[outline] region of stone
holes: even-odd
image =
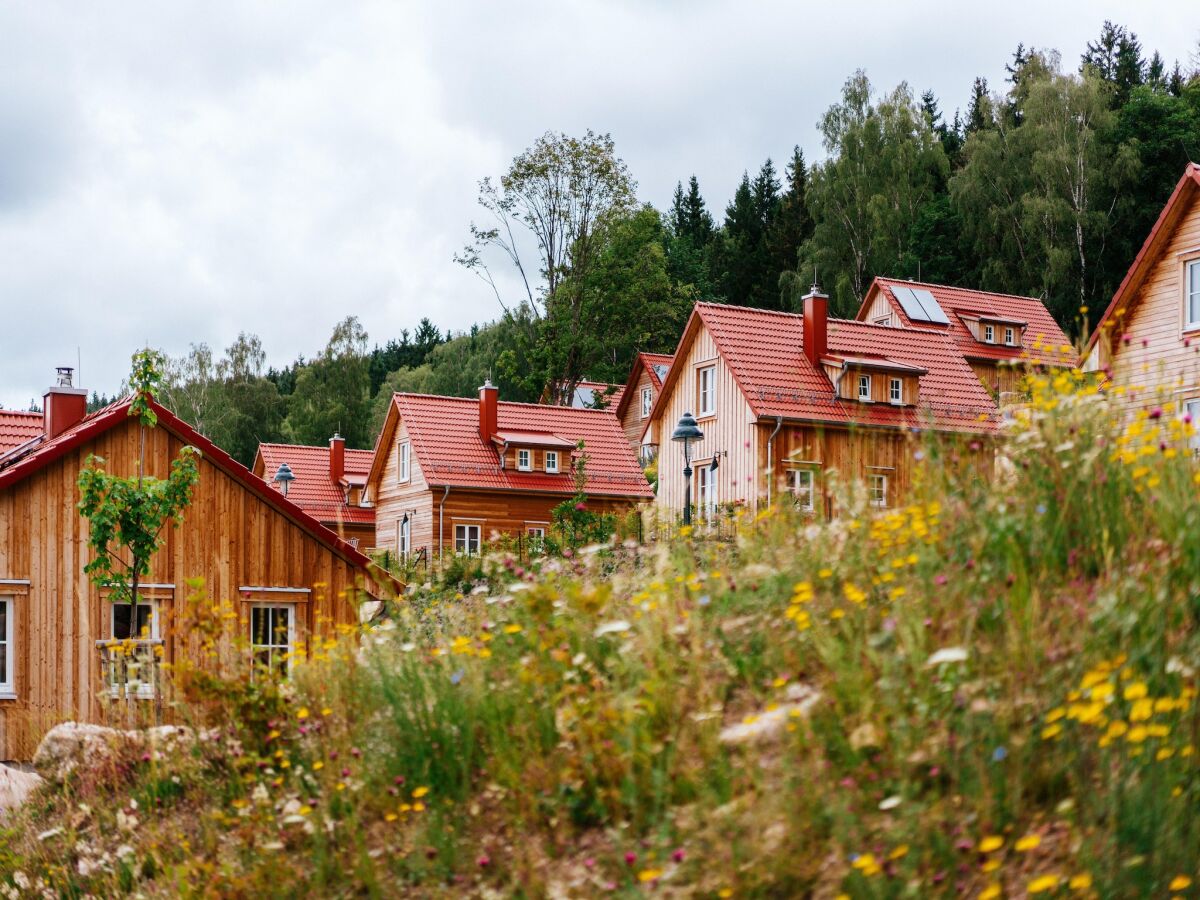
[[[9,811],[22,805],[31,793],[43,783],[42,777],[35,773],[24,771],[0,764],[0,818]]]
[[[195,733],[184,726],[166,725],[140,730],[126,731],[93,724],[69,721],[55,726],[43,737],[34,756],[33,763],[39,774],[48,781],[60,783],[78,767],[95,768],[110,763],[123,753],[160,753],[195,740]]]

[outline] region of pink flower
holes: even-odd
[[[672,854],[672,858],[674,862],[679,863],[683,861],[685,857],[685,851],[681,848],[677,848]]]
[[[595,859],[590,857],[589,857],[584,860],[584,864],[586,868],[593,868],[595,865]]]
[[[490,865],[490,858],[486,854],[480,856],[477,860],[477,865],[482,868],[484,868]]]
[[[630,866],[634,865],[637,859],[637,855],[632,852],[626,852],[624,856],[624,860],[626,864]]]
[[[575,509],[578,511],[585,511],[587,507],[585,502],[579,502],[575,504]]]
[[[1156,420],[1162,417],[1163,411],[1161,407],[1156,407],[1151,410],[1149,414],[1149,419]]]

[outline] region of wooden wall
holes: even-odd
[[[387,445],[378,449],[385,454],[377,485],[372,483],[370,492],[375,506],[375,547],[393,553],[398,551],[397,524],[407,512],[412,523],[410,527],[411,546],[414,551],[422,547],[432,547],[435,527],[436,503],[415,451],[410,451],[410,481],[403,483],[397,482],[398,467],[397,446],[410,438],[404,420],[400,418]]]
[[[985,388],[992,393],[993,397],[997,397],[1002,393],[1021,391],[1023,379],[1027,373],[1024,364],[1002,364],[994,361],[975,359],[968,359],[968,363]]]
[[[570,498],[562,495],[527,494],[510,491],[484,491],[452,488],[445,502],[443,542],[448,553],[454,550],[454,525],[481,525],[480,535],[485,543],[496,534],[524,534],[528,526],[540,526],[549,529],[552,509]],[[637,505],[636,499],[627,501],[610,498],[588,497],[588,508],[599,513],[626,513]],[[437,546],[438,510],[436,501],[433,508],[435,537],[432,545]],[[442,490],[435,491],[437,501],[441,500]]]
[[[77,510],[76,478],[89,452],[105,458],[110,473],[135,474],[138,445],[136,424],[127,420],[0,493],[0,579],[28,580],[29,586],[16,600],[16,700],[0,700],[0,759],[29,759],[46,727],[70,717],[98,721],[100,665],[95,641],[110,637],[110,606],[82,572],[90,554],[86,544],[87,525]],[[289,595],[289,599],[307,598],[298,605],[300,630],[308,635],[328,631],[330,622],[357,622],[356,596],[363,574],[209,461],[201,459],[199,482],[181,528],[168,531],[164,548],[153,558],[149,582],[173,586],[162,590],[159,613],[167,663],[192,650],[177,629],[192,578],[202,578],[209,596],[233,601],[247,628],[248,607],[241,587],[307,588],[312,593]],[[146,459],[148,473],[164,478],[182,443],[161,427],[147,432]]]
[[[1200,257],[1200,201],[1193,200],[1146,277],[1132,302],[1125,305],[1130,311],[1123,323],[1114,324],[1111,334],[1111,362],[1114,384],[1134,393],[1134,397],[1119,399],[1135,410],[1161,406],[1173,413],[1179,412],[1184,401],[1200,397],[1200,330],[1184,333],[1184,265],[1187,260]],[[1128,335],[1128,344],[1121,339]]]
[[[899,327],[901,323],[899,315],[894,309],[883,289],[878,290],[874,299],[862,320],[875,325],[876,320],[884,316],[889,316],[890,320],[887,324],[892,327]]]
[[[652,392],[652,403],[657,397],[657,391],[649,374],[642,365],[640,377],[632,387],[627,388],[627,392],[631,392],[622,421],[622,426],[631,445],[640,458],[642,441],[641,433],[646,420],[642,418],[641,396],[643,389],[650,388]],[[647,443],[658,443],[657,439],[654,434],[647,434]]]

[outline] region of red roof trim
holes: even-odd
[[[157,402],[151,400],[151,405],[158,418],[158,425],[189,445],[196,447],[203,456],[299,527],[348,562],[364,568],[372,566],[372,561],[254,475],[225,452]],[[0,471],[0,491],[45,468],[78,447],[103,434],[127,418],[130,400],[126,398],[84,419],[77,425]]]
[[[1085,359],[1090,354],[1101,335],[1116,312],[1140,286],[1148,267],[1155,259],[1170,235],[1168,231],[1176,216],[1182,214],[1185,193],[1189,200],[1200,185],[1200,164],[1189,163],[1144,242],[1142,247],[1130,266],[1104,313],[1099,320],[1084,350]]]

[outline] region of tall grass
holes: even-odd
[[[1200,651],[1200,477],[1187,446],[1193,427],[1166,414],[1131,417],[1077,374],[1032,378],[1032,401],[1011,426],[996,479],[974,478],[945,458],[954,449],[913,442],[926,463],[908,507],[881,511],[855,505],[838,521],[815,523],[783,505],[742,524],[733,544],[687,539],[648,547],[604,546],[524,572],[498,564],[467,595],[417,592],[392,604],[386,622],[316,649],[290,684],[251,690],[232,672],[204,684],[213,730],[190,751],[126,765],[119,776],[46,790],[0,835],[0,883],[65,894],[402,895],[584,896],[676,891],[702,897],[749,896],[1191,896],[1200,845],[1196,693]]]

